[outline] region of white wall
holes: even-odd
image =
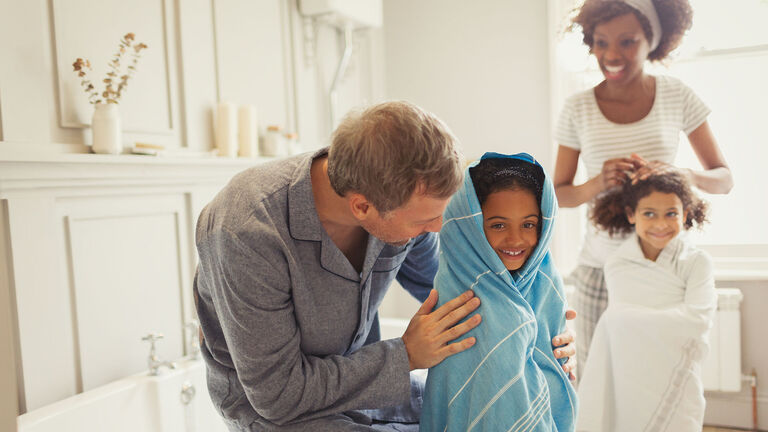
[[[467,158],[475,159],[488,150],[509,153],[525,151],[534,155],[548,168],[553,161],[550,139],[549,61],[546,2],[523,0],[485,0],[481,2],[470,2],[459,0],[388,0],[384,3],[385,87],[386,98],[409,100],[433,112],[445,121],[461,141]]]

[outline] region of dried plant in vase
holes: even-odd
[[[99,104],[104,103],[117,104],[127,87],[128,82],[135,72],[137,64],[143,50],[147,48],[147,44],[136,42],[134,33],[127,33],[120,41],[118,50],[108,64],[108,72],[103,80],[104,90],[100,93],[90,79],[87,71],[92,71],[91,64],[88,59],[77,58],[73,64],[74,70],[80,79],[80,83],[88,95],[88,99],[91,104]],[[130,61],[123,72],[122,62],[126,56],[130,56]]]

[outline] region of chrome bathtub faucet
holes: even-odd
[[[142,338],[143,341],[149,341],[150,345],[150,350],[148,360],[149,375],[154,376],[159,375],[159,368],[164,366],[170,369],[175,369],[177,365],[173,362],[161,361],[157,355],[155,342],[165,337],[159,333],[150,333]]]
[[[198,320],[193,319],[184,326],[190,333],[188,349],[190,349],[188,353],[191,357],[191,358],[196,360],[201,358],[200,349],[201,351],[200,342],[200,325]]]

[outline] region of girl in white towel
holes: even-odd
[[[609,302],[608,307],[598,322],[590,349],[590,362],[586,365],[579,387],[580,409],[577,422],[577,431],[654,431],[701,432],[705,404],[700,374],[701,364],[708,350],[707,336],[715,306],[715,296],[711,257],[691,244],[683,232],[703,223],[706,217],[706,206],[693,192],[685,177],[680,172],[672,171],[629,181],[598,199],[592,214],[593,222],[611,234],[631,234],[606,262],[605,271]]]

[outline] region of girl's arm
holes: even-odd
[[[574,372],[576,368],[576,357],[575,334],[567,327],[565,332],[556,336],[552,340],[553,352],[556,359],[567,358],[566,363],[562,365],[563,370],[567,373],[572,381],[576,380],[576,376]],[[572,309],[568,309],[565,316],[566,320],[572,320],[576,318],[576,311]]]
[[[574,180],[578,165],[580,151],[560,144],[558,150],[553,181],[558,202],[560,207],[576,207],[591,200],[600,192],[611,187],[623,184],[628,178],[627,172],[633,172],[639,165],[637,160],[629,157],[606,160],[603,164],[601,173],[580,185],[574,185]]]

